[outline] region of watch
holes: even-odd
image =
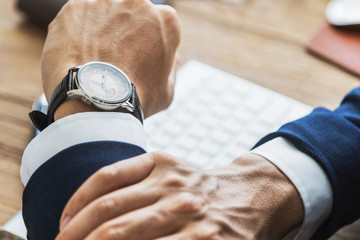
[[[122,111],[130,113],[143,123],[143,113],[135,86],[131,82],[125,73],[118,68],[110,64],[103,62],[89,62],[89,63],[69,69],[68,73],[56,88],[51,96],[48,107],[47,114],[45,114],[39,111],[33,111],[29,114],[34,126],[41,131],[54,122],[54,115],[59,106],[68,98],[78,98],[88,104],[94,105],[96,107],[101,110],[109,111],[122,108]]]

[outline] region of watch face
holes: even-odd
[[[116,103],[123,102],[129,98],[132,90],[131,83],[126,74],[119,69],[112,65],[100,62],[92,62],[86,64],[81,67],[79,71],[77,76],[78,82],[78,86],[85,94],[94,99],[102,102],[109,103]]]

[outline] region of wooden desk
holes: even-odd
[[[341,70],[306,53],[303,44],[325,23],[324,10],[328,0],[243,0],[182,0],[173,2],[178,11],[182,26],[182,43],[180,50],[182,63],[190,59],[197,59],[313,106],[321,105],[332,108],[338,105],[342,97],[352,88],[359,85],[359,79]],[[35,98],[41,93],[40,68],[40,57],[45,36],[44,32],[26,23],[21,14],[15,10],[16,0],[0,1],[0,187],[0,226],[4,223],[21,208],[21,197],[23,188],[19,178],[19,170],[22,153],[32,136],[32,129],[27,115]],[[360,239],[360,222],[338,233],[333,239]]]

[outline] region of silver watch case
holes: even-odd
[[[78,98],[89,105],[93,105],[102,110],[110,111],[121,107],[126,109],[131,112],[135,112],[135,106],[129,102],[133,89],[132,84],[130,80],[126,74],[118,68],[110,64],[102,62],[90,62],[83,65],[73,68],[73,72],[77,72],[74,78],[73,77],[71,90],[67,92],[68,97]],[[115,69],[118,73],[122,75],[122,77],[126,80],[128,88],[128,92],[125,97],[116,101],[107,101],[102,99],[97,96],[89,94],[84,88],[79,80],[81,77],[82,69],[89,66],[94,64],[101,65]]]

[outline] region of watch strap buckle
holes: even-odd
[[[42,112],[37,110],[35,110],[31,112],[30,111],[29,115],[32,122],[37,129],[41,131],[46,128],[49,124],[48,120],[48,116]]]

